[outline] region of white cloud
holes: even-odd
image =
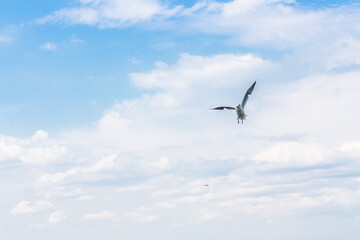
[[[159,219],[159,216],[147,213],[151,210],[145,207],[141,207],[135,211],[125,214],[125,217],[127,217],[137,222],[151,222],[155,221]]]
[[[89,159],[82,161],[74,161],[73,166],[54,173],[45,173],[36,182],[45,187],[79,184],[84,188],[90,183],[102,183],[106,180],[119,183],[120,187],[114,189],[118,195],[141,196],[136,201],[129,203],[136,211],[127,210],[125,216],[137,222],[153,221],[167,215],[165,209],[178,216],[181,222],[188,222],[190,218],[178,212],[190,211],[197,212],[196,219],[202,221],[237,215],[241,213],[274,216],[323,208],[326,212],[356,207],[357,188],[351,176],[354,163],[339,161],[346,155],[337,149],[341,144],[352,141],[357,134],[360,114],[352,108],[354,102],[359,102],[359,73],[355,71],[342,73],[327,73],[308,76],[276,84],[265,77],[282,71],[285,63],[268,61],[250,54],[244,55],[224,54],[206,57],[183,54],[175,65],[156,64],[153,71],[131,74],[130,79],[140,88],[148,88],[156,91],[135,99],[126,100],[109,108],[91,130],[64,132],[60,138]],[[220,104],[235,104],[240,101],[246,89],[253,80],[254,75],[261,76],[246,108],[248,119],[243,125],[238,125],[233,112],[210,112],[208,108]],[[334,196],[341,187],[349,201]],[[332,183],[326,190],[323,185],[324,179]],[[339,176],[347,176],[335,181],[331,176]],[[204,203],[208,204],[206,210],[199,212]],[[96,217],[96,213],[90,213],[87,218]],[[134,180],[126,180],[130,176],[138,182],[134,185]],[[141,209],[136,207],[140,205],[147,205]],[[203,186],[209,183],[210,189]]]
[[[108,180],[119,183],[120,187],[115,187],[116,195],[137,196],[127,207],[125,217],[138,222],[150,222],[171,215],[175,222],[189,222],[188,211],[193,213],[194,220],[203,221],[224,217],[235,217],[242,213],[263,215],[267,218],[283,214],[305,213],[314,209],[329,213],[357,208],[359,193],[356,162],[342,161],[351,152],[358,151],[358,143],[353,139],[360,135],[358,124],[360,117],[359,111],[354,110],[354,103],[359,102],[359,71],[337,71],[339,67],[359,64],[357,15],[349,12],[347,7],[339,9],[300,10],[284,1],[259,1],[208,2],[198,3],[190,8],[179,11],[177,16],[190,21],[188,28],[234,37],[240,44],[290,50],[275,62],[253,54],[221,54],[208,57],[182,54],[176,64],[155,61],[153,71],[129,74],[130,81],[138,88],[152,90],[151,94],[123,101],[108,109],[92,129],[64,132],[59,138],[78,152],[74,155],[82,157],[73,161],[71,166],[42,174],[37,183],[45,188],[50,188],[48,197],[69,196],[76,199],[91,193],[95,200],[99,199],[98,193],[60,189],[62,185],[81,185],[85,190],[89,182],[103,184]],[[47,17],[44,21],[67,21],[72,24],[89,24],[101,27],[120,27],[153,19],[157,16],[165,16],[161,4],[159,8],[149,8],[149,12],[135,11],[128,15],[121,12],[117,1],[84,1],[82,7],[61,10]],[[257,76],[258,84],[246,107],[248,118],[244,125],[237,125],[233,111],[211,112],[208,108],[223,104],[230,105],[239,103],[247,87]],[[11,144],[7,139],[4,155],[8,158],[18,156],[22,149],[21,144]],[[112,218],[114,213],[106,211],[84,215],[83,219]],[[47,140],[48,136],[40,132],[29,141],[39,144]],[[119,200],[110,194],[108,199]],[[114,4],[110,11],[107,4]]]
[[[118,166],[118,163],[115,161],[117,156],[116,154],[113,154],[109,156],[102,159],[90,167],[87,167],[80,169],[80,172],[99,172],[103,170],[112,169]]]
[[[198,215],[197,217],[199,221],[207,221],[219,218],[223,216],[223,214],[224,213],[220,212],[205,208],[201,208],[198,212],[197,215]]]
[[[20,156],[20,160],[21,160],[26,163],[44,163],[55,160],[56,159],[67,152],[67,149],[64,147],[55,145],[55,146],[45,148],[43,147],[33,147],[26,150],[24,154]]]
[[[153,70],[129,74],[130,80],[137,88],[152,90],[138,98],[125,100],[110,107],[90,129],[72,130],[61,133],[52,140],[45,131],[39,131],[27,138],[0,136],[0,165],[17,158],[25,163],[58,163],[44,166],[21,165],[26,173],[11,179],[12,171],[7,171],[4,177],[10,177],[8,189],[12,188],[12,180],[26,178],[29,183],[20,186],[24,194],[55,202],[65,210],[50,213],[47,225],[66,219],[65,213],[71,212],[74,219],[112,219],[142,223],[182,225],[196,223],[189,228],[214,220],[221,224],[223,219],[236,220],[247,214],[252,218],[274,219],[274,224],[278,224],[277,217],[313,215],[319,212],[325,216],[349,215],[352,219],[358,215],[360,191],[359,186],[359,133],[360,112],[356,110],[360,90],[358,70],[338,70],[343,66],[359,64],[357,32],[351,35],[354,25],[344,9],[338,9],[339,13],[330,9],[300,11],[282,1],[202,2],[178,14],[191,20],[191,28],[236,37],[241,44],[292,50],[275,61],[253,54],[221,54],[208,57],[182,54],[175,64],[155,61]],[[69,9],[54,14],[51,21],[67,19],[71,24],[91,24],[102,27],[124,26],[125,22],[116,18],[116,9],[107,15],[98,16],[106,1],[80,0],[83,8]],[[246,89],[257,76],[258,83],[246,107],[248,117],[243,125],[237,123],[233,111],[212,112],[208,108],[220,105],[233,105],[239,103]],[[34,202],[22,201],[12,209],[11,214],[31,213],[52,210],[52,203],[41,201]],[[153,19],[157,14],[142,19],[128,15],[126,25]],[[105,207],[111,211],[92,212],[95,206]],[[92,223],[88,221],[71,221],[77,226]],[[330,36],[326,24],[335,30]],[[67,162],[59,162],[66,152]],[[349,22],[347,30],[340,27]],[[119,223],[113,221],[110,227]],[[315,68],[309,70],[307,64]]]
[[[48,133],[39,129],[32,137],[28,138],[17,138],[0,135],[0,160],[16,160],[18,159],[25,163],[34,164],[42,164],[51,162],[64,155],[67,151],[66,147],[55,144],[48,137]]]
[[[21,201],[11,210],[11,214],[15,214],[13,215],[20,214],[35,213],[49,210],[51,209],[53,205],[49,202],[45,201],[37,201],[33,203],[32,203],[29,201]]]
[[[254,80],[254,75],[261,76],[278,68],[276,64],[251,55],[220,55],[208,57],[194,56],[187,54],[183,54],[176,65],[166,68],[158,69],[145,73],[130,74],[130,78],[139,88],[153,88],[161,90],[153,95],[145,95],[138,99],[128,100],[118,104],[109,109],[98,122],[95,131],[83,133],[82,140],[93,139],[108,142],[117,151],[142,150],[171,145],[175,146],[188,145],[188,138],[191,134],[191,130],[187,131],[178,131],[177,128],[186,115],[187,120],[197,119],[197,123],[191,120],[193,127],[195,123],[200,130],[206,126],[205,116],[210,117],[210,111],[203,111],[216,104],[237,104],[241,97],[238,91],[225,97],[220,93],[229,88],[235,89],[247,87],[249,79]]]
[[[254,161],[264,161],[272,163],[285,164],[313,165],[318,164],[324,161],[325,157],[324,155],[324,151],[313,143],[289,142],[282,142],[284,143],[279,143],[269,149],[267,149],[254,156]]]
[[[37,130],[39,131],[36,131],[34,135],[31,137],[32,141],[36,142],[37,141],[47,139],[49,135],[48,133],[42,130]]]
[[[21,152],[21,148],[17,145],[11,144],[8,143],[9,138],[2,136],[1,135],[0,142],[0,160],[4,160],[13,159],[17,157]]]
[[[41,186],[41,185],[56,184],[64,180],[66,177],[74,175],[78,173],[78,169],[76,168],[72,169],[70,169],[64,172],[60,172],[53,174],[45,174],[40,177],[37,182],[37,184]]]
[[[115,191],[117,192],[131,192],[145,190],[154,188],[153,186],[147,185],[137,185],[133,186],[124,187],[116,188]]]
[[[166,6],[162,5],[156,0],[100,0],[98,1],[82,1],[81,6],[72,8],[66,8],[56,11],[52,14],[38,20],[37,21],[38,23],[57,22],[65,21],[71,24],[79,24],[96,25],[100,27],[122,27],[134,24],[148,20],[156,16],[167,17],[172,16],[178,12],[181,7],[176,7],[171,9]]]
[[[355,141],[353,142],[347,142],[340,145],[340,150],[345,154],[354,158],[358,158],[360,155],[360,141]]]
[[[351,142],[345,143],[340,146],[340,149],[343,151],[360,150],[360,141],[355,141],[357,142]]]
[[[76,24],[84,24],[93,25],[99,21],[99,17],[98,12],[94,9],[86,7],[79,7],[81,8],[66,9],[62,9],[55,12],[51,15],[49,15],[43,18],[38,20],[39,23],[54,22],[60,21],[64,21]]]
[[[60,222],[66,219],[67,218],[65,214],[61,211],[56,211],[51,213],[48,219],[48,222],[51,224],[55,224]]]
[[[155,169],[162,170],[167,170],[171,168],[171,165],[167,157],[165,156],[162,157],[157,161],[152,164],[152,165]]]
[[[270,94],[263,99],[261,106],[254,114],[257,116],[255,121],[258,126],[255,131],[259,134],[265,135],[269,134],[282,135],[291,134],[306,135],[304,136],[315,138],[315,141],[322,141],[331,144],[340,144],[346,141],[349,137],[349,131],[353,134],[359,132],[356,126],[358,121],[360,121],[360,112],[354,110],[353,103],[358,102],[360,98],[357,93],[360,89],[360,83],[357,79],[360,77],[360,72],[350,72],[339,74],[327,74],[310,76],[287,84],[279,88],[272,89]]]
[[[117,162],[115,161],[117,156],[116,154],[112,154],[107,157],[102,158],[102,159],[90,166],[82,167],[77,167],[71,168],[65,171],[49,174],[45,174],[40,177],[35,183],[39,186],[54,185],[63,183],[65,181],[69,178],[73,177],[74,178],[83,178],[82,181],[87,179],[89,175],[91,179],[91,174],[101,173],[103,171],[112,170],[116,170],[119,166]]]
[[[47,51],[53,51],[57,50],[57,45],[55,43],[47,42],[43,44],[40,46],[41,51],[42,50]]]
[[[149,28],[172,30],[191,31],[230,36],[234,39],[233,43],[249,46],[259,46],[267,48],[293,51],[298,63],[310,61],[328,68],[336,67],[339,59],[343,64],[347,64],[354,59],[358,60],[358,42],[359,32],[358,23],[360,14],[358,6],[349,4],[338,8],[302,8],[292,0],[235,0],[226,2],[208,1],[197,2],[189,8],[178,6],[172,8],[162,4],[158,1],[152,0],[138,0],[134,1],[124,0],[103,0],[99,1],[80,1],[79,7],[61,9],[37,21],[38,23],[57,22],[66,22],[72,24],[83,24],[92,25],[104,28],[124,27],[138,23],[149,21]],[[311,58],[302,59],[306,51]],[[314,64],[309,64],[310,69]],[[328,50],[335,49],[342,51]],[[325,54],[328,58],[323,58]],[[356,52],[352,51],[355,47]]]
[[[193,15],[178,21],[182,27],[184,21],[188,30],[192,30],[216,34],[230,36],[234,38],[233,43],[249,46],[256,46],[267,47],[271,49],[292,50],[305,52],[298,47],[306,47],[310,53],[311,48],[314,54],[319,54],[340,39],[350,35],[355,36],[359,36],[359,30],[357,24],[359,17],[359,8],[355,5],[350,5],[339,8],[322,8],[318,9],[308,8],[302,8],[295,4],[290,4],[296,1],[269,0],[257,0],[253,1],[243,0],[236,0],[220,3],[211,1],[207,3],[207,7],[204,7]],[[214,4],[217,6],[211,11],[207,10]]]
[[[9,43],[15,40],[14,39],[14,38],[10,36],[1,35],[0,33],[0,44],[5,43]]]
[[[154,68],[155,67],[159,69],[164,69],[168,68],[168,65],[164,62],[160,61],[156,61],[154,64]]]
[[[236,0],[228,2],[227,2],[223,4],[222,11],[222,15],[225,17],[230,17],[245,13],[252,10],[255,10],[261,6],[265,5],[269,5],[275,3],[288,3],[293,2],[295,1],[277,0]]]
[[[47,191],[45,195],[45,198],[48,199],[57,199],[78,198],[85,197],[85,192],[83,189],[74,187],[59,186],[55,186]]]
[[[50,186],[62,184],[67,182],[67,180],[71,182],[75,180],[88,181],[92,182],[98,179],[102,179],[107,178],[106,172],[119,171],[120,165],[116,154],[112,154],[108,156],[101,159],[95,163],[89,166],[78,167],[70,168],[62,172],[50,173],[43,174],[36,182],[36,186],[39,187]]]
[[[91,200],[95,199],[95,197],[90,195],[85,195],[78,197],[76,200],[80,201]]]
[[[330,70],[340,66],[343,66],[356,65],[360,64],[360,56],[359,58],[360,50],[360,42],[359,38],[356,38],[352,36],[345,36],[343,37],[338,39],[329,47],[330,55],[327,61],[326,62],[326,67]]]
[[[191,86],[206,84],[211,84],[214,86],[230,86],[235,84],[242,79],[250,78],[255,76],[260,76],[264,73],[259,72],[260,69],[264,72],[277,67],[275,64],[250,54],[242,55],[235,55],[231,54],[219,55],[208,57],[195,56],[187,54],[182,54],[176,65],[169,67],[161,63],[156,62],[157,69],[147,73],[134,73],[130,74],[131,81],[138,87],[152,89],[163,89],[176,91],[180,91]]]
[[[135,57],[132,57],[130,60],[131,63],[135,65],[139,64],[142,62]]]
[[[84,40],[80,39],[75,36],[72,38],[71,38],[70,42],[74,44],[83,44],[84,42]]]
[[[179,14],[181,16],[190,16],[197,13],[198,12],[202,10],[210,8],[208,3],[204,1],[199,1],[201,2],[196,2],[192,7],[183,9],[182,10]],[[213,6],[215,3],[216,2],[212,2]]]
[[[113,212],[107,211],[101,211],[103,212],[95,213],[89,213],[84,215],[83,218],[84,220],[88,220],[103,219],[108,219],[114,217],[115,214]]]

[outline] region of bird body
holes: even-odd
[[[242,121],[245,120],[246,115],[244,110],[239,103],[236,107],[236,111],[238,119],[238,120],[241,119]]]
[[[246,92],[244,96],[241,104],[239,104],[235,107],[222,106],[218,107],[212,108],[212,110],[222,110],[226,109],[230,110],[234,110],[236,111],[238,123],[239,123],[240,119],[243,124],[243,120],[245,120],[246,116],[244,109],[246,104],[249,97],[252,93],[256,84],[256,80],[249,88]]]

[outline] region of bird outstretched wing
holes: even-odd
[[[246,92],[241,105],[244,110],[244,108],[245,106],[249,97],[249,95],[251,95],[253,91],[256,84],[256,80],[249,88]]]
[[[219,107],[211,108],[211,110],[222,110],[226,109],[231,110],[235,110],[235,107],[221,106]]]

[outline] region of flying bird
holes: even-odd
[[[251,95],[255,87],[256,83],[256,80],[249,88],[246,92],[241,104],[239,104],[235,107],[221,106],[213,108],[210,109],[213,110],[222,110],[226,109],[231,110],[236,110],[237,117],[238,123],[241,118],[241,123],[243,123],[243,121],[246,117],[247,116],[245,113],[244,109],[246,104],[249,97],[249,95]]]

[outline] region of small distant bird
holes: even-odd
[[[241,105],[239,104],[235,107],[222,106],[213,108],[210,109],[213,110],[222,110],[226,109],[231,110],[236,110],[238,123],[241,118],[241,123],[243,123],[243,121],[246,117],[247,116],[245,113],[244,109],[246,104],[249,97],[252,93],[256,84],[256,80],[249,88],[246,92],[244,97],[243,98]]]
[[[209,185],[207,184],[204,185],[205,187],[209,187]]]

